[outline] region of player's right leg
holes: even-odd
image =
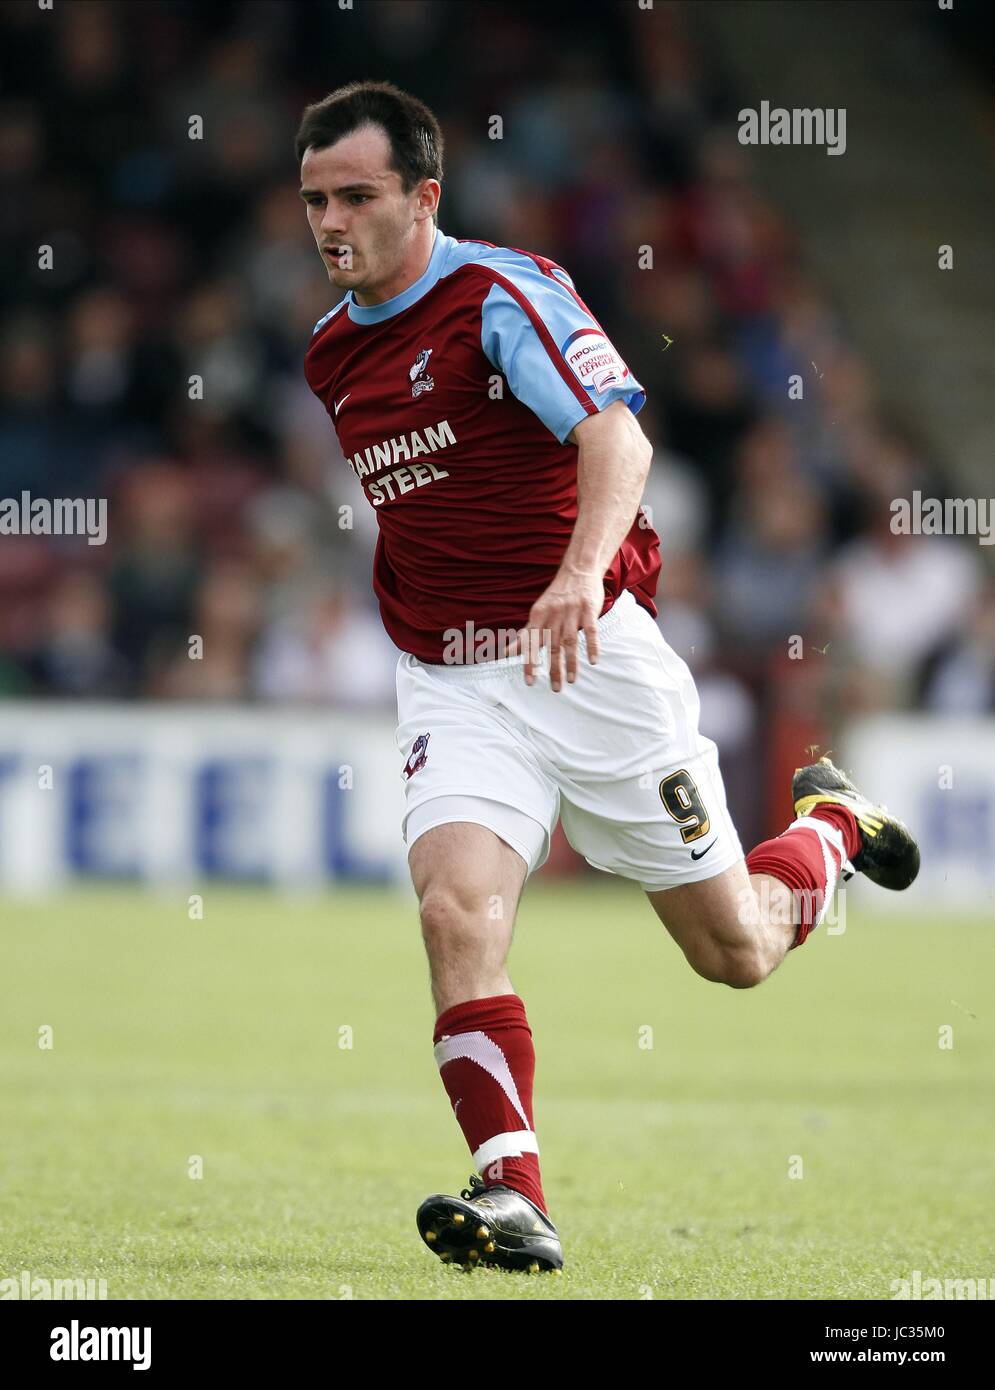
[[[456,821],[439,824],[417,837],[419,817],[409,818],[409,864],[416,889],[436,1008],[435,1055],[444,1084],[479,1173],[462,1196],[434,1193],[418,1208],[417,1225],[424,1241],[444,1262],[493,1264],[512,1269],[560,1268],[563,1258],[558,1233],[546,1214],[541,1184],[532,1103],[535,1056],[523,1002],[515,993],[506,966],[519,896],[531,862],[543,847],[545,829],[522,814],[496,807],[490,812],[521,847],[517,850],[483,824]],[[453,797],[423,803],[421,818],[454,812]],[[465,797],[469,814],[473,812],[474,800]]]
[[[431,988],[437,1014],[470,1000],[513,993],[506,966],[518,902],[528,869],[528,862],[495,832],[480,824],[455,821],[438,824],[414,840],[409,853],[409,866],[419,905],[422,933],[430,969]],[[437,802],[424,803],[429,813]]]
[[[545,860],[558,811],[558,792],[522,733],[500,710],[499,689],[516,676],[521,681],[521,657],[489,663],[486,669],[427,666],[408,656],[398,661],[398,747],[403,759],[406,805],[403,829],[419,905],[437,1012],[433,1038],[440,1075],[478,1172],[462,1197],[435,1193],[418,1209],[418,1227],[424,1241],[445,1260],[464,1265],[494,1263],[507,1268],[557,1268],[563,1263],[559,1238],[545,1211],[532,1106],[535,1051],[523,1000],[515,993],[505,967],[519,896],[527,876]]]

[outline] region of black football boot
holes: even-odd
[[[460,1197],[438,1194],[427,1197],[419,1207],[416,1219],[420,1236],[441,1261],[466,1267],[491,1266],[534,1273],[542,1271],[560,1272],[563,1264],[562,1246],[556,1228],[535,1204],[518,1192],[501,1184],[487,1188],[479,1176],[472,1175],[469,1188],[462,1190]]]
[[[884,805],[875,804],[865,797],[828,757],[821,757],[818,762],[796,770],[792,782],[794,809],[797,816],[807,815],[819,803],[837,803],[849,808],[855,813],[861,834],[861,848],[851,859],[853,869],[883,887],[898,891],[909,887],[919,873],[920,861],[919,848],[907,827],[890,813]]]

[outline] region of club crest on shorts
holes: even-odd
[[[412,397],[417,397],[423,393],[434,389],[435,382],[433,378],[427,375],[428,361],[434,349],[428,348],[420,351],[409,371],[409,378],[412,383]]]
[[[409,778],[425,766],[427,759],[427,750],[430,733],[417,735],[403,770],[403,777]]]

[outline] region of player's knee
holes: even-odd
[[[746,946],[724,952],[722,958],[722,982],[733,988],[740,989],[753,988],[767,978],[770,972],[769,965],[763,953],[751,946]]]
[[[738,989],[752,988],[761,983],[770,973],[769,964],[760,950],[748,943],[729,945],[709,941],[703,948],[689,958],[690,963],[699,975],[710,981]]]
[[[430,956],[457,953],[463,948],[471,946],[480,933],[479,914],[465,896],[447,886],[439,886],[426,889],[420,901],[420,916],[423,939]]]

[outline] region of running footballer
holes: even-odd
[[[697,974],[740,989],[758,984],[824,919],[837,884],[859,871],[886,888],[905,889],[918,873],[919,851],[906,826],[866,798],[827,758],[796,771],[792,788],[796,820],[745,856],[728,811],[715,744],[698,731],[699,703],[693,677],[654,622],[660,543],[639,505],[653,450],[636,419],[646,395],[562,266],[537,253],[447,236],[438,225],[444,138],[427,106],[387,82],[356,82],[306,109],[295,141],[308,220],[331,284],[347,293],[317,324],[305,360],[306,379],[332,418],[344,456],[379,521],[373,583],[386,631],[399,648],[397,749],[406,800],[402,827],[430,968],[436,1062],[477,1171],[461,1196],[430,1195],[416,1213],[421,1238],[443,1261],[537,1271],[560,1269],[563,1251],[543,1193],[533,1103],[535,1055],[524,1002],[515,992],[505,964],[524,881],[544,862],[558,819],[571,845],[595,867],[636,881]]]

